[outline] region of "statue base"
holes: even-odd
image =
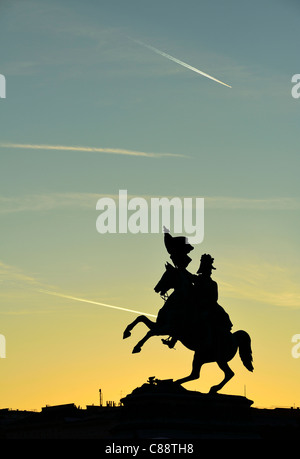
[[[121,423],[115,430],[114,434],[126,438],[153,438],[157,436],[161,438],[207,438],[206,435],[215,435],[219,432],[221,436],[234,431],[241,436],[241,428],[251,422],[251,412],[250,408],[253,402],[245,397],[220,394],[206,394],[194,391],[189,391],[171,380],[158,380],[151,376],[148,382],[137,388],[130,394],[121,399],[123,406],[123,411]]]

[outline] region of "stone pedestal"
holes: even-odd
[[[206,394],[188,390],[170,380],[160,381],[150,377],[147,383],[136,389],[121,400],[124,406],[122,417],[122,421],[115,431],[115,435],[134,438],[209,438],[213,436],[220,438],[239,438],[244,435],[248,435],[247,428],[251,419],[251,412],[250,408],[253,402],[245,397],[220,394]]]

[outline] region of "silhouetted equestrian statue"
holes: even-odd
[[[139,341],[132,351],[134,353],[140,352],[145,342],[152,336],[169,335],[169,339],[162,339],[162,343],[173,349],[178,340],[187,348],[194,351],[194,356],[191,375],[177,380],[176,383],[182,383],[199,378],[202,364],[215,361],[224,373],[224,378],[219,385],[211,387],[210,392],[218,392],[234,375],[227,362],[233,358],[238,350],[243,364],[249,371],[253,371],[251,343],[250,335],[242,330],[231,333],[232,325],[229,315],[225,311],[218,303],[218,285],[211,277],[214,259],[208,254],[202,255],[199,268],[195,276],[186,269],[192,259],[188,255],[193,249],[185,237],[172,237],[168,230],[164,227],[164,242],[173,265],[167,262],[165,266],[166,270],[162,277],[154,289],[166,301],[159,311],[155,322],[143,315],[139,316],[130,324],[126,328],[123,335],[124,339],[129,337],[133,328],[141,322],[148,326],[149,330],[145,337]],[[169,289],[173,289],[172,293],[168,295]]]

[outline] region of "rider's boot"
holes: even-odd
[[[174,348],[175,345],[177,341],[177,339],[173,337],[169,337],[168,339],[163,339],[161,340],[163,344],[167,345],[170,349]]]

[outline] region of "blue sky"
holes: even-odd
[[[257,8],[245,2],[198,2],[157,4],[144,2],[89,2],[83,7],[80,2],[15,2],[3,8],[1,34],[5,44],[2,50],[2,73],[6,76],[8,97],[3,108],[3,141],[15,143],[73,145],[122,148],[158,153],[170,153],[190,156],[193,160],[159,161],[148,161],[145,175],[145,161],[118,157],[101,157],[101,167],[90,167],[89,161],[98,161],[95,155],[58,153],[61,168],[55,179],[60,191],[85,191],[100,192],[99,183],[109,192],[118,191],[107,182],[109,175],[103,174],[104,168],[113,168],[116,181],[130,184],[132,193],[152,193],[153,177],[160,193],[204,195],[238,195],[250,198],[297,195],[296,176],[297,102],[290,97],[291,77],[297,70],[297,43],[296,39],[297,9],[292,2],[260,2]],[[17,159],[22,171],[22,161],[32,161],[31,172],[35,179],[18,177],[18,184],[14,183],[15,194],[25,179],[27,191],[33,186],[52,188],[54,178],[42,179],[42,168],[57,167],[55,152],[47,155],[40,151],[33,155],[15,151],[10,161]],[[225,88],[176,65],[131,41],[127,36],[143,40],[231,84],[234,90]],[[183,172],[190,180],[180,183],[177,174]],[[83,169],[89,172],[88,182],[79,178]],[[173,178],[166,183],[164,177],[171,168]],[[72,174],[68,173],[72,162]]]
[[[152,289],[161,275],[166,256],[160,235],[99,235],[96,231],[96,203],[99,196],[118,195],[119,189],[126,189],[131,196],[205,197],[205,236],[203,244],[195,248],[191,270],[197,269],[201,252],[212,251],[218,265],[217,278],[222,296],[238,322],[251,326],[258,342],[270,341],[262,327],[260,314],[275,314],[277,322],[287,325],[279,346],[285,345],[289,354],[291,335],[298,332],[300,299],[298,281],[300,272],[298,231],[299,225],[299,100],[291,97],[291,77],[299,72],[299,7],[296,1],[172,1],[81,1],[15,0],[0,5],[1,74],[6,77],[7,97],[0,100],[0,219],[2,232],[0,266],[3,301],[4,334],[14,329],[12,312],[37,311],[35,304],[42,304],[43,296],[39,295],[34,301],[26,289],[39,285],[69,294],[141,310],[141,297],[150,313],[158,312]],[[231,85],[230,89],[182,67],[133,41],[138,40],[165,52]],[[47,311],[57,318],[58,310],[47,297]],[[288,353],[282,356],[289,361],[291,372],[296,371]],[[110,316],[105,316],[106,327],[114,327]],[[54,146],[77,147],[80,151],[59,149]],[[88,151],[89,147],[105,151]]]

